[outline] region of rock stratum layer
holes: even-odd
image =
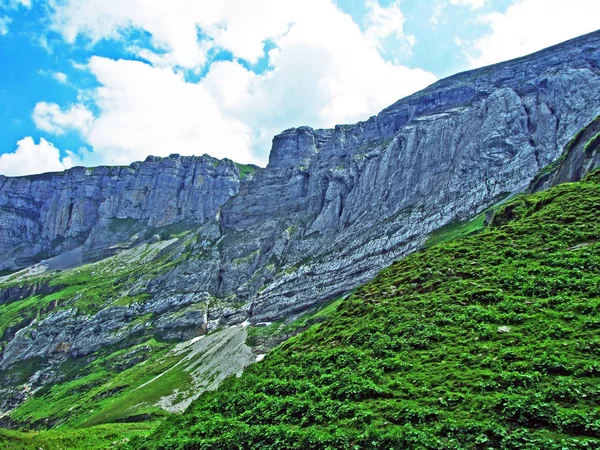
[[[347,292],[373,277],[381,268],[419,248],[430,232],[450,222],[468,219],[513,192],[524,189],[540,169],[559,157],[565,145],[600,113],[600,31],[523,58],[453,76],[397,102],[365,122],[320,131],[306,127],[287,130],[274,138],[268,166],[241,180],[236,164],[207,157],[154,158],[123,168],[73,169],[64,173],[15,178],[0,177],[0,252],[5,268],[13,268],[79,248],[92,259],[114,253],[117,244],[133,247],[152,235],[161,234],[163,241],[143,244],[152,255],[130,253],[91,272],[95,276],[117,273],[109,295],[84,307],[79,306],[87,294],[69,293],[51,301],[40,314],[16,322],[4,330],[0,371],[20,361],[38,358],[63,359],[88,355],[103,347],[154,334],[184,340],[225,325],[281,319]],[[22,273],[5,279],[0,296],[6,304],[35,295],[49,295],[69,284],[42,272],[38,278]],[[188,230],[183,237],[175,235],[168,227]]]

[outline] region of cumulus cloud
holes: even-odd
[[[477,9],[481,8],[487,4],[489,0],[448,0],[451,5],[465,6],[469,7],[473,9]]]
[[[26,137],[17,142],[17,149],[12,153],[7,153],[0,155],[0,174],[7,176],[18,176],[36,173],[60,171],[67,169],[78,163],[78,156],[68,151],[66,157],[61,158],[59,150],[51,143],[42,138],[37,145],[32,137]]]
[[[79,104],[71,106],[69,109],[63,110],[55,103],[40,102],[35,105],[32,117],[37,128],[50,133],[60,135],[68,131],[76,131],[83,135],[86,135],[94,119],[93,113],[83,106]]]
[[[174,153],[186,155],[207,153],[244,161],[254,161],[250,152],[250,129],[242,122],[224,114],[204,85],[189,82],[169,68],[156,68],[142,62],[93,57],[89,65],[92,72],[102,85],[92,95],[102,113],[93,122],[86,137],[96,152],[102,154],[105,162],[124,164],[149,155],[165,156]]]
[[[287,0],[215,0],[210,2],[147,0],[123,0],[118,2],[68,0],[55,7],[54,26],[68,42],[83,34],[93,40],[123,36],[132,26],[151,32],[155,48],[134,48],[134,53],[143,56],[146,62],[93,57],[87,67],[102,86],[92,92],[90,98],[99,107],[98,117],[90,122],[85,137],[106,163],[127,163],[151,154],[165,156],[171,153],[190,154],[206,153],[243,162],[266,163],[272,135],[292,126],[306,125],[324,127],[365,119],[402,97],[436,80],[431,73],[391,63],[382,58],[373,42],[380,37],[401,36],[404,18],[397,2],[384,9],[376,2],[370,2],[371,12],[368,21],[373,26],[380,25],[383,29],[368,36],[330,0],[306,0],[302,2]],[[205,63],[208,48],[228,50],[234,56],[232,61],[213,62],[205,70],[207,75],[197,82],[187,81],[180,68],[187,67],[197,70]],[[268,56],[268,71],[254,73],[244,61],[253,63]],[[270,41],[275,47],[265,56],[265,41]],[[52,119],[65,114],[54,105]],[[56,125],[57,120],[50,120],[46,130]]]
[[[10,18],[6,16],[2,17],[0,17],[0,36],[2,36],[8,34],[9,30],[9,26],[11,22]]]
[[[491,13],[483,16],[479,19],[490,26],[491,33],[474,42],[472,50],[468,51],[470,62],[473,67],[478,67],[522,56],[575,37],[598,29],[598,17],[600,13],[600,3],[596,0],[571,0],[567,2],[563,0],[522,0],[516,2],[503,13]]]
[[[193,20],[187,20],[185,15],[181,8],[181,1],[171,2],[164,0],[151,1],[137,0],[111,1],[99,0],[69,0],[65,1],[50,1],[55,10],[52,19],[52,25],[55,30],[61,33],[67,42],[74,43],[79,34],[85,35],[94,42],[98,41],[103,38],[119,38],[121,32],[125,33],[132,28],[139,28],[147,30],[152,34],[154,44],[158,47],[173,51],[181,64],[190,67],[204,62],[206,54],[197,46],[197,26]],[[171,9],[169,3],[174,3]]]
[[[400,8],[400,1],[398,0],[387,7],[382,7],[378,0],[366,0],[365,5],[368,11],[365,17],[365,23],[366,27],[365,34],[366,38],[374,44],[379,49],[383,49],[383,40],[389,37],[393,37],[404,44],[405,51],[410,51],[415,41],[415,37],[411,35],[405,35],[403,28],[405,21],[405,17]]]

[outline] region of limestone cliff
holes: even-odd
[[[131,238],[140,239],[152,232],[176,223],[186,222],[199,224],[214,218],[220,206],[239,190],[239,171],[234,163],[226,160],[220,161],[207,155],[200,157],[183,157],[173,155],[167,159],[149,157],[143,162],[134,163],[127,167],[74,168],[62,173],[52,173],[14,178],[0,177],[0,269],[16,269],[81,246],[88,252],[102,250]]]

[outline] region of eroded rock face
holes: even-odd
[[[565,182],[576,182],[581,180],[589,174],[600,167],[600,116],[580,130],[572,140],[568,143],[559,159],[541,171],[532,182],[528,188],[529,192],[535,192],[549,188]]]
[[[15,262],[23,250],[16,251],[27,239],[46,251],[57,252],[81,244],[93,250],[123,239],[114,220],[133,220],[133,226],[159,227],[184,220],[194,222],[194,240],[185,247],[191,255],[159,272],[133,280],[124,286],[128,295],[148,295],[144,303],[125,307],[109,307],[88,317],[74,311],[58,311],[27,326],[5,345],[1,368],[20,360],[54,355],[60,348],[74,356],[86,355],[103,346],[126,341],[128,336],[158,332],[170,338],[188,339],[201,332],[245,321],[258,322],[283,318],[348,291],[373,277],[381,268],[419,248],[429,232],[452,221],[469,218],[510,193],[525,188],[539,170],[559,156],[567,141],[600,113],[600,31],[527,57],[450,77],[400,101],[365,122],[322,131],[304,127],[285,131],[274,139],[268,166],[241,182],[234,164],[204,157],[155,159],[123,168],[74,169],[63,174],[0,180],[0,243],[4,258]],[[172,243],[173,261],[184,252],[184,243]],[[150,313],[151,320],[135,320]]]
[[[134,163],[127,167],[99,167],[89,169],[78,167],[62,172],[12,178],[0,176],[0,270],[19,268],[83,245],[88,254],[104,249],[140,233],[144,235],[179,222],[201,223],[214,219],[219,207],[239,190],[239,171],[233,162],[227,160],[221,161],[206,155],[201,157],[181,157],[173,154],[170,158],[149,157],[143,162]]]
[[[268,167],[248,183],[242,183],[239,194],[221,208],[225,239],[221,246],[220,295],[231,294],[248,302],[248,312],[256,321],[274,319],[345,291],[374,276],[383,266],[417,248],[427,233],[453,220],[468,218],[507,194],[523,188],[540,169],[558,157],[568,140],[600,112],[600,33],[595,33],[528,57],[454,76],[400,101],[363,123],[326,130],[314,130],[305,127],[288,130],[275,138]]]

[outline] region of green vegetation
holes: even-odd
[[[600,338],[600,173],[583,182],[561,185],[544,193],[514,198],[496,212],[491,226],[473,235],[442,243],[410,256],[382,271],[375,280],[359,288],[322,322],[280,345],[260,363],[249,367],[241,377],[228,379],[216,391],[204,394],[182,415],[168,417],[150,438],[133,438],[128,447],[138,449],[401,449],[588,449],[600,447]]]
[[[143,422],[141,423],[115,424],[104,425],[78,430],[53,429],[53,430],[27,433],[16,431],[0,429],[0,447],[4,450],[30,450],[34,449],[53,450],[103,450],[108,448],[123,449],[123,444],[133,437],[138,436],[146,436],[154,430],[158,422]]]
[[[174,345],[153,340],[148,341],[122,349],[108,349],[98,352],[91,358],[69,359],[60,367],[66,380],[41,390],[11,413],[11,418],[19,423],[37,427],[50,421],[71,427],[86,427],[138,417],[148,418],[166,415],[165,411],[155,405],[160,398],[173,392],[174,387],[184,389],[190,385],[191,381],[188,373],[176,366],[187,353],[169,354]],[[25,372],[27,367],[16,367],[17,372]]]
[[[258,168],[259,167],[251,164],[243,164],[235,163],[239,171],[240,177],[240,179],[244,179],[255,173]]]
[[[298,329],[301,329],[324,320],[336,311],[338,306],[342,303],[343,297],[331,300],[330,301],[313,309],[302,315],[292,322],[290,324],[284,325],[283,330],[286,332],[292,332]]]
[[[430,234],[425,244],[425,247],[429,247],[461,237],[467,236],[476,232],[483,230],[485,226],[485,213],[482,213],[470,221],[460,221],[452,222],[436,230]]]
[[[247,330],[248,335],[247,340],[247,344],[252,347],[259,346],[263,341],[271,339],[282,341],[291,336],[296,335],[313,325],[321,322],[335,312],[339,304],[343,301],[343,296],[319,305],[308,310],[291,322],[287,323],[282,320],[263,326],[250,326]]]
[[[129,288],[141,279],[160,273],[166,273],[183,261],[200,255],[193,256],[191,248],[195,235],[175,227],[163,230],[164,234],[177,232],[181,245],[173,250],[176,256],[163,250],[163,243],[149,245],[143,244],[130,251],[99,262],[60,272],[43,273],[38,275],[26,276],[21,271],[4,279],[0,284],[0,289],[8,289],[16,286],[23,290],[28,286],[45,286],[38,294],[8,303],[0,304],[0,339],[7,332],[29,323],[34,319],[40,320],[52,312],[76,307],[79,314],[94,314],[108,306],[127,306],[136,302],[145,302],[149,297],[147,293],[129,297]]]
[[[600,145],[600,132],[599,132],[593,136],[586,144],[584,148],[584,151],[586,155],[590,156],[593,151]]]
[[[454,221],[447,224],[430,233],[424,245],[426,248],[453,240],[471,235],[481,231],[486,227],[486,217],[493,214],[500,206],[512,197],[508,194],[502,194],[497,197],[498,201],[475,217],[470,220],[460,221]]]

